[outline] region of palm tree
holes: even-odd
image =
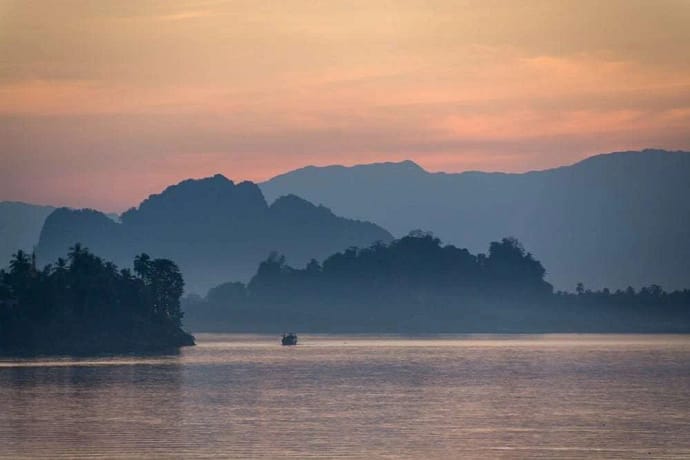
[[[18,250],[17,253],[13,254],[12,260],[10,262],[10,274],[14,276],[29,273],[32,267],[30,259],[25,251],[21,250]]]

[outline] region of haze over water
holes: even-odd
[[[114,458],[147,457],[207,458],[213,456],[243,458],[678,458],[690,458],[690,337],[664,335],[439,336],[416,338],[377,336],[302,336],[298,347],[281,347],[276,336],[198,335],[198,346],[182,349],[179,355],[133,357],[0,360],[0,458]]]

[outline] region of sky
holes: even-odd
[[[178,180],[221,173],[234,180],[261,180],[306,165],[353,164],[411,159],[430,171],[523,171],[567,165],[596,153],[647,148],[690,149],[690,0],[548,0],[326,1],[117,0],[0,0],[0,199],[123,211]]]

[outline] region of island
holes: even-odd
[[[78,355],[175,351],[180,347],[194,345],[194,337],[182,329],[182,315],[180,300],[184,290],[184,280],[177,265],[169,259],[153,259],[143,252],[133,260],[133,271],[127,268],[121,269],[97,256],[81,245],[76,243],[69,251],[66,258],[58,258],[56,262],[39,269],[36,265],[36,256],[20,250],[13,255],[7,270],[0,271],[0,355]]]

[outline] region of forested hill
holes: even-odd
[[[76,243],[81,243],[119,265],[126,266],[136,254],[145,251],[153,256],[173,259],[179,264],[190,292],[205,293],[207,289],[228,279],[249,280],[257,264],[272,251],[281,251],[291,263],[302,264],[312,258],[318,259],[351,246],[365,246],[377,241],[390,241],[392,235],[374,224],[338,217],[325,207],[314,205],[294,195],[283,196],[268,206],[259,187],[250,182],[234,183],[220,174],[203,179],[184,181],[146,199],[137,207],[122,214],[120,224],[93,210],[58,209],[47,218],[41,233],[37,253],[41,265],[55,259]]]
[[[400,237],[417,228],[432,231],[445,241],[476,252],[483,251],[489,243],[507,235],[518,237],[548,269],[547,279],[559,289],[573,289],[578,281],[596,287],[624,288],[630,284],[637,288],[654,283],[673,289],[685,288],[690,274],[690,152],[671,152],[660,150],[647,150],[639,152],[624,152],[595,156],[570,166],[521,174],[470,172],[456,174],[429,173],[411,161],[353,166],[307,167],[278,176],[262,184],[261,188],[269,200],[287,193],[294,193],[315,203],[321,203],[340,215],[375,222]]]
[[[639,289],[592,291],[580,284],[576,293],[554,292],[552,286],[544,280],[545,268],[516,240],[509,237],[490,244],[488,253],[476,255],[452,245],[443,245],[439,239],[419,231],[398,240],[361,249],[352,248],[332,255],[322,263],[313,260],[302,269],[287,265],[284,258],[275,254],[260,264],[255,275],[248,284],[229,282],[210,290],[206,298],[187,297],[184,304],[188,326],[193,330],[274,331],[288,330],[322,332],[406,332],[421,333],[452,332],[690,332],[690,290],[667,293],[655,285]]]

